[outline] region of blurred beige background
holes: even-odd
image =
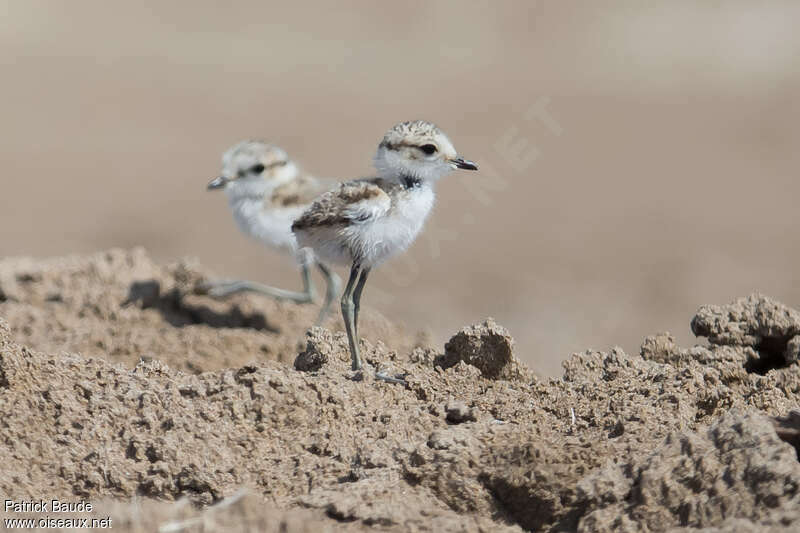
[[[364,302],[413,328],[428,327],[441,342],[463,325],[492,315],[514,333],[523,358],[544,373],[557,373],[559,362],[573,351],[618,345],[635,352],[644,335],[668,329],[689,343],[689,319],[700,304],[725,302],[758,289],[790,304],[800,305],[798,181],[800,130],[800,5],[795,2],[606,2],[392,3],[356,2],[288,7],[261,2],[177,2],[127,3],[23,0],[0,3],[0,169],[0,254],[47,256],[142,244],[163,261],[191,254],[221,273],[296,288],[300,281],[291,262],[246,240],[235,229],[223,195],[205,192],[206,182],[217,174],[222,150],[244,137],[264,138],[283,146],[312,172],[337,178],[370,174],[372,151],[385,130],[399,120],[424,118],[438,122],[464,156],[479,162],[483,172],[454,174],[440,184],[438,205],[424,236],[406,256],[375,272]]]

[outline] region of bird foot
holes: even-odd
[[[383,381],[388,383],[409,386],[405,379],[406,375],[401,376],[397,375],[392,376],[385,372],[381,371],[375,371],[372,375],[374,379]],[[363,367],[361,369],[354,371],[350,378],[352,381],[364,381],[368,378]]]

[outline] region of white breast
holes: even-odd
[[[424,186],[405,192],[396,198],[390,210],[383,216],[365,223],[353,225],[342,230],[342,236],[352,250],[357,250],[362,259],[364,266],[374,266],[384,261],[395,254],[405,251],[414,241],[420,232],[433,206],[435,197],[431,187]]]
[[[268,246],[287,252],[295,253],[297,249],[297,242],[291,230],[291,225],[294,219],[302,213],[304,207],[278,208],[266,210],[262,199],[245,198],[231,199],[230,204],[234,218],[242,232]]]

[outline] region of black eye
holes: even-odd
[[[258,174],[262,173],[265,169],[264,165],[259,163],[251,167],[249,170],[251,173]]]
[[[419,147],[421,151],[423,151],[426,155],[430,155],[434,154],[437,150],[436,146],[432,144],[426,144]]]

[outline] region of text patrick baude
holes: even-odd
[[[2,521],[6,529],[23,529],[44,528],[67,529],[88,528],[111,529],[113,524],[110,515],[103,518],[97,517],[70,517],[60,513],[92,513],[93,505],[86,501],[68,502],[55,499],[47,500],[16,500],[6,499],[3,506],[6,513],[13,513],[24,514],[28,513],[45,514],[45,517],[29,518],[4,518]]]
[[[85,513],[92,512],[93,508],[92,503],[81,500],[77,502],[68,502],[55,499],[49,500],[13,500],[5,499],[4,504],[5,512],[26,513]]]

